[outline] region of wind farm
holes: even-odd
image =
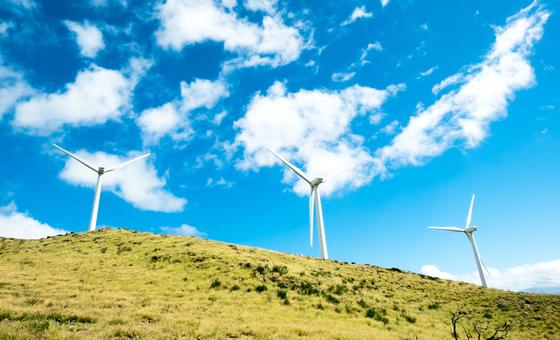
[[[551,0],[363,1],[231,0],[80,1],[6,0],[0,4],[0,340],[39,339],[321,339],[560,340],[560,256],[559,252],[560,132],[560,3]]]

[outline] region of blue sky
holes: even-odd
[[[155,1],[109,0],[59,1],[3,0],[0,4],[0,235],[30,238],[67,231],[85,231],[89,220],[95,175],[50,147],[55,142],[98,165],[111,165],[147,151],[151,158],[106,176],[97,224],[161,233],[195,234],[217,240],[318,257],[319,249],[308,247],[308,189],[262,148],[268,145],[315,177],[351,168],[322,186],[327,241],[331,258],[390,267],[477,282],[473,257],[465,236],[426,230],[428,224],[463,225],[471,193],[476,192],[473,222],[480,227],[476,235],[482,256],[493,272],[492,286],[516,290],[560,286],[560,259],[558,248],[560,144],[559,117],[560,22],[555,1],[468,1],[454,2],[399,0],[386,1],[180,0]]]

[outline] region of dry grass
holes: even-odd
[[[72,234],[36,241],[0,239],[0,339],[56,338],[219,338],[309,338],[442,339],[451,338],[450,313],[460,309],[472,315],[470,322],[481,322],[492,327],[509,320],[514,321],[512,339],[560,339],[560,296],[553,296],[507,292],[366,265],[357,265],[278,253],[192,238],[165,236],[121,230],[106,229],[91,233]]]

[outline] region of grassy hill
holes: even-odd
[[[358,265],[285,254],[187,237],[166,236],[122,230],[105,229],[96,232],[71,234],[40,240],[26,241],[0,238],[0,338],[151,338],[292,338],[447,339],[452,338],[450,316],[459,309],[468,315],[459,321],[458,330],[488,327],[487,334],[506,321],[513,322],[510,339],[560,339],[560,296],[507,292],[367,265]]]

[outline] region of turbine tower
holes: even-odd
[[[473,251],[479,274],[481,282],[483,287],[487,287],[486,279],[483,270],[482,265],[489,274],[489,271],[481,257],[478,250],[473,233],[478,230],[478,226],[471,225],[472,214],[475,196],[474,192],[471,199],[470,206],[467,217],[465,226],[464,228],[456,227],[427,227],[430,229],[443,230],[455,232],[460,232],[464,233],[467,237],[471,245]]]
[[[328,259],[328,255],[326,239],[323,216],[321,201],[319,190],[319,185],[325,182],[327,178],[329,178],[339,173],[339,172],[328,176],[311,179],[302,171],[291,163],[280,156],[267,147],[265,147],[266,149],[293,171],[301,178],[310,185],[309,209],[310,217],[310,246],[313,247],[313,223],[314,225],[313,217],[315,204],[316,206],[316,211],[318,235],[321,251],[321,259]]]
[[[96,224],[98,212],[100,197],[102,186],[103,175],[105,174],[124,167],[134,162],[147,157],[151,155],[148,153],[130,160],[124,162],[118,165],[109,168],[101,167],[95,167],[84,160],[80,159],[79,157],[72,153],[53,143],[53,146],[66,154],[82,164],[97,174],[97,182],[94,197],[93,205],[91,214],[89,227],[88,231],[92,231],[96,229]]]

